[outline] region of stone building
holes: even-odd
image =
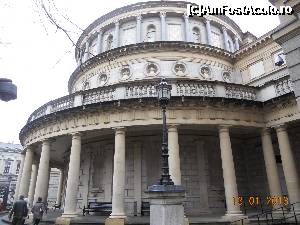
[[[164,77],[172,86],[172,97],[167,109],[170,174],[175,184],[182,184],[186,189],[185,212],[187,216],[214,215],[225,215],[229,217],[241,214],[242,207],[233,200],[239,196],[258,197],[263,201],[268,196],[288,196],[290,203],[300,202],[299,178],[300,164],[295,162],[300,160],[299,142],[300,138],[299,113],[287,65],[275,66],[274,61],[283,48],[271,38],[273,30],[258,38],[249,32],[243,33],[236,23],[226,16],[189,17],[185,14],[187,2],[173,1],[153,1],[134,4],[117,9],[97,19],[85,29],[78,41],[75,56],[78,66],[71,75],[68,84],[69,95],[48,102],[33,112],[20,133],[20,140],[24,148],[25,157],[17,194],[47,197],[49,169],[54,167],[60,170],[58,202],[63,204],[63,217],[74,217],[90,202],[112,202],[111,218],[122,218],[136,214],[141,216],[142,202],[148,202],[145,192],[148,186],[158,181],[161,168],[160,156],[162,113],[157,101],[156,85]],[[35,173],[30,181],[32,168]]]
[[[13,199],[15,191],[17,180],[18,175],[19,175],[21,163],[21,153],[23,149],[23,148],[20,144],[6,143],[0,142],[0,183],[1,195],[0,197],[3,199],[7,186],[9,191],[8,196],[8,203],[13,202]]]

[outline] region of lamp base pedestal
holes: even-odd
[[[184,211],[183,202],[185,198],[185,191],[182,186],[176,185],[154,185],[149,187],[147,193],[150,200],[150,225],[179,225],[186,224],[186,219],[184,215]]]

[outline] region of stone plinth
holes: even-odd
[[[125,218],[107,218],[105,221],[105,225],[124,225],[125,223]]]
[[[55,225],[70,225],[71,221],[71,218],[66,218],[58,217],[55,222]]]
[[[183,202],[185,198],[185,191],[182,186],[176,185],[154,185],[149,187],[147,192],[150,203],[150,225],[182,225],[186,224],[184,215],[184,211]]]

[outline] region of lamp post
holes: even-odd
[[[184,188],[180,185],[174,185],[174,183],[171,178],[169,172],[169,167],[168,156],[169,158],[168,149],[167,129],[166,120],[166,107],[171,97],[171,91],[172,87],[168,84],[164,78],[163,78],[160,83],[156,86],[157,93],[157,97],[162,110],[162,144],[161,148],[162,166],[161,177],[158,183],[148,187],[148,191],[151,192],[183,192]]]
[[[160,104],[162,111],[162,119],[163,121],[161,154],[162,158],[162,170],[161,177],[158,183],[153,185],[149,186],[147,191],[150,202],[150,225],[179,225],[186,224],[184,216],[184,210],[183,203],[185,196],[185,191],[182,185],[175,185],[171,178],[169,173],[168,150],[167,128],[166,123],[166,107],[171,97],[171,85],[168,84],[165,79],[162,79],[160,83],[156,87],[158,100]]]
[[[166,107],[171,97],[171,92],[172,86],[167,83],[165,79],[162,79],[160,83],[156,86],[158,96],[158,100],[162,109],[163,128],[162,131],[162,144],[161,148],[162,164],[162,171],[161,178],[159,182],[160,185],[174,185],[174,183],[171,178],[169,173],[169,169],[168,156],[169,158],[168,149],[167,129],[166,122]]]

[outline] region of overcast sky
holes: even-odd
[[[61,31],[56,30],[54,26],[50,24],[35,3],[35,0],[0,0],[0,77],[11,78],[18,88],[18,96],[17,100],[6,102],[0,102],[0,142],[10,142],[19,143],[18,135],[20,130],[25,124],[27,119],[34,110],[51,100],[61,97],[68,94],[67,88],[67,84],[69,77],[76,67],[74,56],[74,49],[71,43]],[[100,16],[116,8],[126,5],[139,2],[135,0],[111,0],[107,1],[101,0],[87,0],[83,1],[65,0],[49,0],[52,5],[50,9],[55,17],[72,32],[72,36],[76,42],[80,34],[79,29],[67,22],[61,15],[67,15],[70,20],[79,27],[83,29]],[[277,16],[236,16],[232,18],[241,28],[244,32],[249,31],[259,37],[276,27],[279,23]],[[193,0],[197,4],[201,4],[206,5],[213,2],[219,6],[226,5],[233,7],[248,5],[250,4],[257,7],[267,7],[271,4],[266,0],[254,0],[250,1],[246,0],[214,0]],[[55,5],[59,13],[53,9]]]

